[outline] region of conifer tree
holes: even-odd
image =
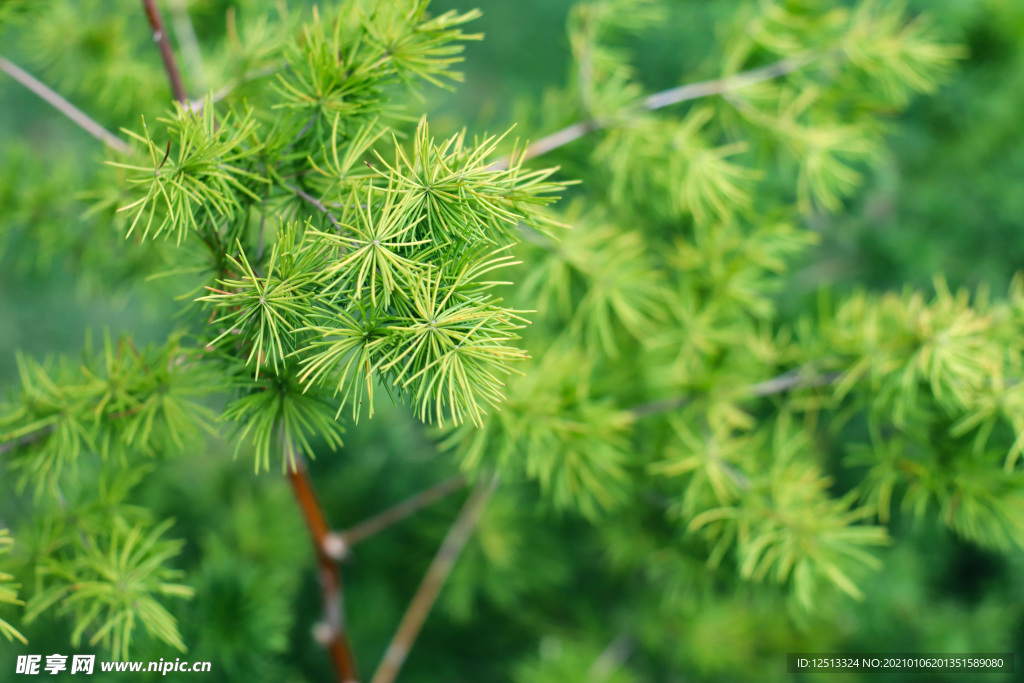
[[[128,661],[143,652],[206,653],[227,679],[301,680],[280,664],[293,610],[256,593],[295,594],[305,567],[279,527],[259,570],[244,569],[229,547],[184,537],[145,497],[179,456],[200,452],[247,461],[260,479],[284,475],[311,538],[323,612],[313,631],[338,681],[396,679],[451,571],[446,610],[465,619],[484,602],[564,636],[557,652],[519,658],[509,674],[517,681],[647,680],[622,662],[628,649],[642,649],[648,672],[676,667],[672,629],[702,600],[733,600],[754,590],[766,623],[807,624],[852,601],[870,600],[864,585],[884,564],[894,514],[938,522],[969,543],[1007,553],[1024,544],[1022,336],[1024,279],[1003,296],[952,290],[939,275],[931,292],[818,294],[817,303],[794,312],[779,303],[791,267],[816,245],[813,219],[841,211],[886,150],[886,117],[936,89],[964,53],[921,18],[881,0],[782,0],[738,4],[701,71],[680,75],[677,88],[646,91],[628,47],[666,19],[667,4],[653,0],[583,0],[568,16],[572,72],[508,128],[443,133],[424,114],[423,94],[454,87],[478,11],[431,12],[427,0],[345,0],[308,8],[267,2],[190,3],[54,0],[0,5],[0,28],[38,77],[4,48],[0,68],[95,137],[107,157],[75,177],[38,177],[29,154],[4,159],[4,189],[32,185],[38,196],[4,226],[15,249],[73,265],[84,287],[153,280],[180,304],[172,333],[147,346],[130,334],[89,334],[80,357],[17,356],[19,380],[0,412],[1,491],[14,503],[1,535],[0,604],[1,638],[24,643],[35,623],[59,624],[69,645]],[[360,511],[369,520],[342,531],[307,461],[372,457],[346,447],[390,402],[429,429],[453,476],[377,517],[373,499]],[[375,618],[340,600],[357,543],[468,485],[472,490],[448,528],[377,666],[353,634]],[[565,586],[570,558],[559,558],[558,531],[529,525],[536,509],[599,546],[611,576],[634,576],[612,645],[523,608],[534,592]],[[202,601],[237,594],[241,637],[234,641]],[[346,495],[367,500],[353,479]],[[74,182],[77,196],[55,201]]]

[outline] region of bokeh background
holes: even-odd
[[[627,623],[644,625],[619,643],[630,666],[603,681],[790,681],[784,672],[786,651],[1024,652],[1024,553],[996,554],[962,542],[939,528],[894,522],[895,545],[883,552],[886,567],[865,585],[866,601],[849,604],[827,624],[800,625],[781,610],[755,612],[740,594],[688,611],[675,622],[635,617],[652,609],[638,577],[617,574],[601,539],[581,521],[537,511],[534,492],[524,487],[491,508],[412,653],[403,681],[591,681],[590,666]],[[889,122],[888,151],[844,212],[812,219],[822,238],[781,296],[797,301],[820,288],[894,290],[907,285],[928,289],[934,274],[944,272],[952,287],[989,285],[998,296],[1024,261],[1024,4],[1018,0],[914,0],[909,10],[927,12],[948,40],[966,45],[969,54],[949,83]],[[137,282],[152,254],[138,249],[109,250],[81,215],[93,170],[103,157],[97,143],[8,78],[0,75],[0,387],[16,386],[15,354],[78,354],[87,335],[104,329],[155,342],[173,329],[177,291],[166,281]],[[309,635],[320,609],[310,548],[289,492],[275,472],[254,478],[248,459],[231,460],[231,445],[212,443],[208,450],[158,464],[159,474],[148,478],[138,496],[162,515],[178,519],[172,534],[189,540],[180,563],[198,594],[189,604],[174,605],[193,659],[214,661],[213,681],[329,681],[328,663]],[[475,27],[487,38],[466,48],[465,83],[453,93],[430,91],[425,102],[436,131],[503,129],[547,89],[565,82],[570,60],[565,24],[571,0],[434,0],[435,11],[483,9]],[[0,29],[0,51],[78,102],[84,89],[108,88],[92,114],[109,128],[135,125],[138,110],[157,113],[168,96],[155,48],[138,61],[121,35],[145,46],[149,33],[136,2],[81,2],[64,27]],[[401,409],[383,409],[373,420],[350,428],[342,452],[317,459],[312,469],[331,519],[343,528],[450,475],[456,467]],[[461,501],[455,495],[361,546],[347,569],[347,611],[364,670],[375,664]],[[652,91],[712,75],[716,25],[741,3],[727,0],[673,0],[669,21],[633,45],[643,80]],[[228,4],[244,12],[272,2],[198,0],[188,3],[201,42],[222,32]],[[66,625],[46,621],[26,630],[34,653],[68,652]],[[0,472],[0,520],[24,514],[29,499],[16,495]],[[88,56],[108,57],[121,51],[127,60],[117,74],[90,74]],[[11,677],[16,646],[0,641],[0,681]],[[166,647],[142,641],[137,659],[177,656]],[[908,680],[879,674],[822,677],[826,680]],[[67,48],[39,62],[31,57],[63,40]],[[677,641],[674,651],[651,654],[650,642]],[[113,262],[92,272],[80,267],[99,258]],[[962,677],[916,675],[913,680],[967,680]],[[1021,680],[991,675],[984,680]]]

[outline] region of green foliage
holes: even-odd
[[[396,143],[396,159],[391,166],[378,154],[378,159],[387,169],[388,184],[386,192],[401,196],[407,207],[410,228],[422,220],[424,224],[412,234],[427,239],[456,253],[482,243],[494,243],[499,236],[506,242],[519,221],[536,229],[543,229],[547,222],[537,208],[554,202],[551,193],[563,190],[565,185],[545,182],[554,169],[526,172],[521,169],[522,157],[513,150],[509,169],[502,170],[488,168],[494,163],[491,159],[504,136],[484,138],[467,149],[464,132],[437,145],[431,138],[424,118],[417,130],[411,155],[407,157]]]
[[[266,377],[264,382],[237,386],[243,394],[226,406],[222,418],[235,422],[236,453],[245,445],[250,445],[255,457],[255,471],[268,470],[271,451],[280,451],[282,459],[282,471],[296,467],[294,450],[284,444],[292,444],[308,455],[313,455],[310,439],[321,435],[334,450],[341,444],[342,428],[335,422],[331,403],[316,392],[306,393],[294,378],[293,366],[281,374],[273,374]]]
[[[883,520],[888,519],[895,491],[904,490],[903,506],[921,518],[933,504],[940,510],[939,518],[962,535],[977,542],[1002,548],[1021,544],[1021,495],[1017,465],[1021,452],[1020,424],[1013,410],[1020,364],[1021,280],[1016,280],[1006,301],[993,301],[982,291],[973,301],[966,290],[953,294],[943,279],[937,279],[935,300],[928,301],[918,293],[889,294],[874,302],[865,294],[856,295],[839,307],[826,332],[826,341],[846,369],[835,390],[835,398],[869,412],[872,445],[851,448],[852,463],[869,468],[861,488],[863,498],[871,503]],[[1002,451],[991,448],[993,433],[1010,434]]]
[[[530,681],[546,683],[585,681],[598,679],[610,683],[634,683],[639,680],[630,670],[612,664],[608,665],[603,661],[601,646],[594,642],[582,641],[578,638],[559,638],[552,636],[542,643],[540,655],[532,661],[528,660],[522,663],[514,673],[514,680],[523,683]]]
[[[936,72],[949,72],[955,61],[967,55],[961,47],[940,44],[935,41],[935,32],[927,18],[919,17],[909,22],[904,20],[905,4],[895,3],[887,7],[882,2],[864,2],[850,13],[851,30],[844,39],[843,50],[853,67],[876,84],[885,101],[895,106],[905,106],[915,92],[931,93],[937,88]]]
[[[186,622],[183,618],[183,639],[193,645],[188,652],[198,660],[217,660],[218,666],[228,680],[242,680],[246,678],[276,677],[283,681],[284,675],[277,660],[282,653],[287,651],[289,630],[292,625],[292,611],[287,590],[282,590],[281,582],[264,568],[244,560],[232,550],[219,545],[214,545],[204,553],[203,565],[195,578],[195,594]],[[198,631],[204,638],[188,638]]]
[[[24,440],[31,445],[12,457],[9,466],[20,473],[20,487],[33,483],[38,495],[45,489],[55,490],[68,467],[74,469],[83,451],[98,453],[104,460],[128,458],[128,453],[151,456],[163,452],[181,451],[189,439],[211,432],[212,413],[195,399],[208,394],[215,385],[212,376],[189,359],[189,354],[182,349],[180,335],[173,335],[164,346],[137,349],[129,337],[123,337],[116,343],[106,334],[102,352],[94,353],[88,339],[83,363],[75,367],[66,359],[43,363],[21,356],[17,361],[22,386],[16,401],[5,406],[0,423],[4,429],[3,441]]]
[[[803,610],[811,611],[818,602],[819,583],[830,584],[857,599],[864,597],[849,576],[851,570],[865,567],[878,569],[881,562],[865,549],[887,543],[887,534],[882,527],[854,524],[872,515],[871,508],[850,509],[854,496],[834,500],[827,492],[831,482],[813,467],[799,460],[799,452],[809,446],[806,440],[793,436],[783,415],[775,426],[769,471],[751,481],[734,470],[726,470],[730,479],[709,472],[705,475],[721,503],[728,503],[730,498],[738,498],[741,502],[710,508],[690,518],[689,528],[704,533],[713,544],[712,559],[723,555],[722,548],[735,540],[739,572],[742,578],[759,581],[769,577],[783,583],[792,576],[793,596]],[[726,482],[748,490],[739,495],[729,495]]]
[[[171,524],[170,520],[148,531],[140,526],[130,527],[116,523],[101,535],[83,533],[79,550],[69,559],[48,558],[37,570],[44,588],[36,593],[28,605],[26,620],[29,624],[43,612],[56,605],[58,613],[70,615],[75,626],[71,636],[71,644],[78,647],[85,632],[91,631],[90,644],[102,643],[110,649],[115,658],[127,659],[138,620],[149,634],[184,652],[186,648],[180,637],[175,619],[159,600],[168,597],[190,598],[194,592],[189,586],[169,582],[180,577],[183,573],[163,567],[166,561],[180,552],[183,541],[165,541],[160,538]]]
[[[135,58],[139,51],[151,41],[145,29],[145,19],[137,13],[126,12],[127,3],[114,3],[97,0],[84,0],[76,3],[58,2],[16,2],[12,8],[13,24],[20,32],[26,25],[32,28],[24,35],[34,63],[42,67],[44,73],[64,92],[89,97],[120,123],[137,118],[137,113],[169,92],[158,63]],[[82,21],[83,16],[91,17],[91,21]],[[24,5],[18,13],[18,4]]]
[[[541,532],[540,526],[547,522],[541,515],[526,515],[523,511],[537,502],[529,492],[512,487],[504,487],[497,492],[489,504],[449,580],[449,585],[444,594],[442,607],[455,621],[473,623],[490,605],[506,611],[542,595],[548,591],[564,588],[571,578],[567,564],[558,552],[557,544],[552,537]]]
[[[218,280],[217,284],[225,289],[206,288],[214,293],[198,300],[213,303],[215,311],[223,311],[223,315],[214,319],[213,324],[222,326],[223,332],[209,343],[213,346],[232,335],[242,335],[242,342],[251,346],[246,361],[247,366],[256,358],[255,377],[258,381],[261,367],[269,363],[276,374],[280,365],[295,351],[295,338],[297,330],[308,322],[306,301],[309,291],[315,287],[318,270],[327,267],[326,249],[308,245],[282,255],[282,260],[290,256],[290,263],[278,268],[278,249],[276,245],[269,261],[265,278],[257,276],[239,245],[239,259],[229,256],[230,265],[242,276],[237,280]],[[284,239],[296,232],[295,226],[285,226],[282,231]]]
[[[11,582],[12,576],[8,574],[0,572],[0,603],[11,605],[19,605],[23,604],[17,597],[17,592],[20,586]],[[17,639],[23,643],[27,643],[23,635],[19,632],[6,621],[0,618],[0,631],[9,641]],[[13,541],[10,537],[8,529],[1,529],[0,534],[0,555],[8,552]]]
[[[595,347],[614,357],[618,351],[620,330],[639,340],[654,328],[652,324],[661,314],[661,275],[650,263],[641,235],[637,232],[621,232],[612,225],[582,216],[574,219],[575,229],[566,231],[558,242],[537,240],[544,250],[534,257],[531,271],[523,283],[524,297],[536,302],[540,313],[566,321],[574,332],[582,336],[589,346]]]
[[[575,349],[548,350],[537,368],[528,369],[511,387],[506,406],[480,430],[467,427],[451,435],[450,443],[459,445],[459,452],[465,467],[478,468],[488,462],[497,463],[514,478],[526,476],[539,482],[556,507],[577,509],[589,516],[597,516],[600,511],[612,508],[625,497],[629,485],[628,466],[631,459],[626,436],[631,422],[630,416],[591,395],[589,378],[593,370],[592,363],[582,351]]]
[[[236,164],[259,152],[259,148],[243,144],[252,136],[256,125],[249,116],[236,123],[215,120],[213,105],[208,100],[201,116],[193,115],[189,108],[177,105],[175,119],[160,119],[169,126],[167,133],[177,141],[175,158],[171,157],[170,139],[164,152],[152,140],[143,120],[144,136],[131,135],[146,146],[151,165],[144,166],[116,163],[111,164],[132,172],[126,182],[145,191],[145,196],[121,207],[119,211],[134,211],[134,217],[128,230],[130,236],[144,215],[143,240],[152,233],[154,238],[174,230],[179,245],[186,233],[230,217],[242,206],[235,195],[241,193],[256,201],[260,197],[240,181],[260,178]],[[160,222],[153,226],[158,210],[162,213]]]

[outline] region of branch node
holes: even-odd
[[[153,41],[158,44],[164,66],[171,88],[175,100],[182,104],[188,103],[188,99],[180,71],[177,66],[172,48],[164,30],[162,18],[154,0],[141,0],[148,20],[153,32]]]
[[[313,625],[312,632],[313,640],[319,645],[323,647],[329,646],[334,636],[334,631],[329,624],[324,621],[318,621]]]
[[[344,561],[350,554],[350,549],[344,538],[341,534],[331,531],[323,538],[322,545],[323,552],[330,558],[336,561]]]

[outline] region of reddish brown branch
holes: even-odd
[[[466,544],[498,482],[498,476],[482,478],[477,484],[445,538],[427,571],[394,636],[385,653],[384,657],[373,678],[371,683],[392,683],[400,670],[426,619],[457,559]]]
[[[163,62],[171,87],[174,99],[184,105],[188,99],[180,71],[177,66],[172,48],[159,11],[154,0],[141,0],[150,25],[153,31],[153,40],[158,44]]]
[[[333,538],[322,507],[317,497],[302,456],[293,452],[292,445],[285,440],[286,460],[293,463],[293,468],[289,469],[287,475],[300,509],[308,527],[314,543],[323,599],[324,621],[317,633],[318,638],[328,651],[339,683],[356,683],[359,679],[345,625],[343,606],[343,592],[340,569],[336,561],[328,552]]]
[[[464,487],[466,483],[465,475],[458,475],[427,489],[367,520],[356,525],[341,533],[341,538],[344,542],[346,548],[374,535],[440,499]]]

